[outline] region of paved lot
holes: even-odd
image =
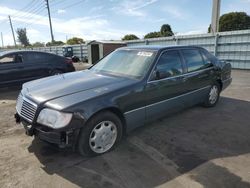
[[[22,128],[15,124],[13,119],[15,100],[18,92],[16,90],[10,91],[4,90],[0,92],[0,187],[108,187],[138,188],[145,187],[174,187],[178,188],[185,187],[198,187],[221,188],[250,187],[250,72],[244,71],[233,71],[233,84],[225,91],[217,107],[208,109],[197,106],[179,113],[150,125],[136,130],[127,137],[114,151],[95,158],[84,158],[68,150],[60,150],[50,145],[26,136]]]

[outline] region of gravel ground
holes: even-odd
[[[250,187],[250,87],[250,71],[233,70],[233,83],[222,95],[221,99],[216,107],[207,109],[199,106],[180,112],[155,123],[138,129],[128,135],[114,151],[94,158],[84,158],[68,150],[62,150],[53,146],[26,136],[22,127],[15,124],[13,116],[15,112],[15,102],[18,92],[18,88],[0,90],[0,187],[92,187],[126,187],[130,188],[147,187],[169,187],[173,188],[190,187],[228,188],[243,187]],[[77,70],[82,69],[83,65],[79,63]]]

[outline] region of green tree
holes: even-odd
[[[123,41],[128,40],[135,40],[139,39],[136,35],[132,34],[129,34],[125,35],[122,39]]]
[[[147,34],[144,36],[144,39],[153,38],[157,38],[162,37],[162,36],[160,32],[151,32]]]
[[[64,42],[60,41],[52,41],[54,42],[50,42],[46,43],[46,46],[60,46],[66,44]]]
[[[219,30],[220,32],[227,31],[241,30],[250,29],[250,16],[248,15],[244,12],[232,12],[225,14],[220,17],[219,22]],[[208,29],[208,32],[211,32],[211,24]]]
[[[208,28],[208,31],[206,32],[211,33],[211,23]]]
[[[219,24],[219,31],[228,31],[239,30],[250,29],[250,16],[248,15],[244,12],[230,12],[232,13],[225,14],[220,17]]]
[[[84,40],[82,38],[74,37],[70,39],[68,39],[66,43],[70,45],[79,44],[85,43],[84,42]]]
[[[44,47],[46,45],[44,43],[40,42],[36,42],[31,45],[34,47]]]
[[[18,41],[25,47],[30,46],[30,45],[27,35],[26,28],[19,28],[16,30]]]
[[[172,30],[170,25],[168,24],[163,24],[161,27],[161,28],[160,32],[162,37],[173,36],[174,34]]]

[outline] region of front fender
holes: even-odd
[[[80,114],[77,116],[81,116],[86,121],[87,121],[95,114],[103,110],[110,109],[115,109],[119,110],[120,113],[122,113],[122,111],[114,99],[109,97],[98,97],[100,98],[96,98],[86,101],[84,101],[68,108],[68,109],[65,110],[68,111],[74,112],[74,114]]]

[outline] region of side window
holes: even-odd
[[[29,63],[42,63],[47,61],[48,59],[48,55],[41,53],[32,52],[30,53],[26,53],[25,58]]]
[[[159,79],[165,78],[182,74],[183,70],[182,69],[182,64],[180,56],[178,51],[172,50],[174,51],[168,51],[163,53],[160,58],[157,64],[156,68],[157,72],[156,74],[160,74],[155,76]]]
[[[0,64],[7,63],[14,63],[15,61],[15,55],[11,54],[13,55],[7,55],[3,57],[0,58]]]
[[[200,50],[192,49],[188,49],[186,50],[182,50],[182,53],[186,62],[188,70],[188,72],[192,72],[198,70],[199,70],[205,67],[204,65],[205,65],[201,55],[199,51]]]
[[[200,51],[204,61],[206,67],[209,67],[213,65],[212,61],[210,60],[204,52],[205,51]]]

